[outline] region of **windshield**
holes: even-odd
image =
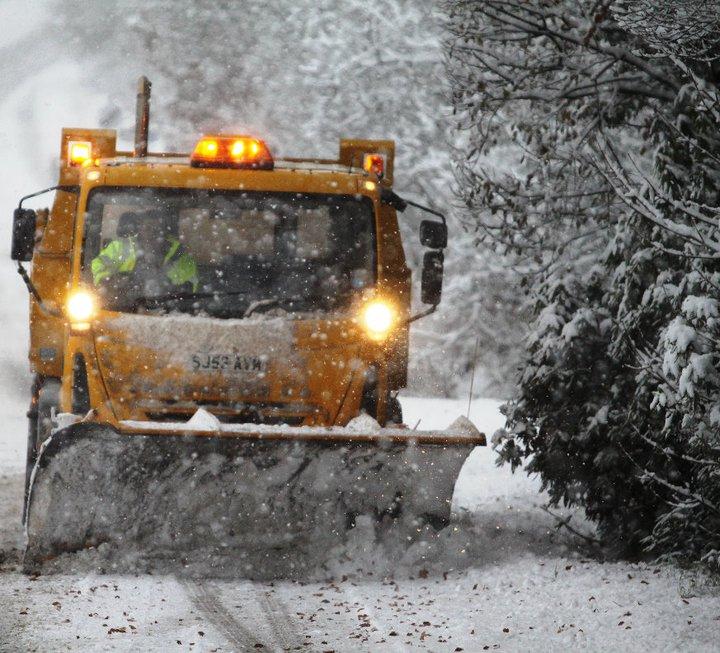
[[[369,199],[359,196],[128,187],[95,189],[88,200],[83,255],[83,279],[100,291],[105,309],[124,311],[177,311],[223,317],[243,317],[260,311],[281,310],[292,312],[335,311],[346,307],[354,295],[375,282],[375,237],[373,205]]]

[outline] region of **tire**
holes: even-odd
[[[397,397],[391,397],[388,398],[387,407],[388,423],[393,423],[397,425],[403,424],[403,414],[401,405]]]
[[[47,379],[41,385],[37,393],[33,392],[33,398],[28,415],[28,431],[26,455],[25,486],[23,518],[24,523],[29,495],[31,475],[36,461],[40,446],[49,436],[52,429],[52,415],[53,409],[57,409],[59,405],[60,383],[59,379]]]
[[[378,417],[378,396],[377,379],[375,374],[372,374],[366,383],[363,392],[360,409],[377,420]],[[403,424],[403,419],[402,408],[397,397],[388,394],[386,407],[387,415],[386,423],[393,423],[397,425]]]
[[[57,379],[48,379],[43,384],[38,392],[37,415],[36,444],[36,451],[38,451],[41,445],[50,435],[52,428],[52,414],[59,408],[60,386],[60,381]]]
[[[448,527],[451,523],[451,519],[449,515],[445,516],[433,515],[425,515],[424,518],[425,523],[430,525],[436,532],[438,532]]]
[[[28,418],[28,428],[26,454],[25,485],[24,490],[24,497],[22,519],[22,523],[25,524],[27,503],[29,494],[30,480],[37,456],[36,446],[37,432],[37,393],[33,388],[33,396],[30,407],[27,414]]]

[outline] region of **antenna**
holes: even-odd
[[[466,416],[469,421],[470,409],[473,395],[473,391],[477,360],[479,344],[480,337],[477,335],[476,340],[472,362],[472,373],[469,392],[467,414]]]
[[[139,158],[147,156],[148,148],[150,108],[151,83],[146,76],[140,76],[138,83],[138,87],[136,109],[136,119],[134,149],[134,157]]]

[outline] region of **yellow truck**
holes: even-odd
[[[230,556],[244,561],[248,575],[278,575],[301,569],[312,554],[348,537],[360,516],[370,517],[378,527],[410,534],[447,525],[454,482],[468,453],[485,438],[470,427],[434,433],[405,428],[396,394],[407,382],[409,324],[435,309],[440,299],[447,229],[441,213],[420,223],[420,244],[427,247],[422,272],[422,299],[429,309],[411,316],[411,283],[396,215],[409,204],[393,191],[394,142],[341,139],[338,159],[274,158],[266,144],[254,135],[204,135],[191,153],[148,153],[149,82],[142,78],[139,87],[134,151],[117,151],[115,130],[62,129],[59,179],[51,209],[34,211],[20,204],[14,214],[12,256],[30,292],[30,362],[34,377],[29,414],[25,519],[28,539],[26,562],[31,569],[58,553],[106,543],[138,544],[159,552],[200,549],[219,565]]]

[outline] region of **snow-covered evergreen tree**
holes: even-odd
[[[553,501],[582,504],[608,543],[625,552],[649,548],[658,554],[700,559],[717,566],[720,543],[720,452],[718,298],[720,144],[718,103],[720,14],[717,3],[661,1],[490,0],[447,4],[449,24],[448,61],[456,113],[466,140],[457,160],[466,216],[485,230],[485,241],[517,269],[516,285],[526,285],[535,319],[516,399],[506,407],[510,436],[503,448],[503,457],[540,473]]]

